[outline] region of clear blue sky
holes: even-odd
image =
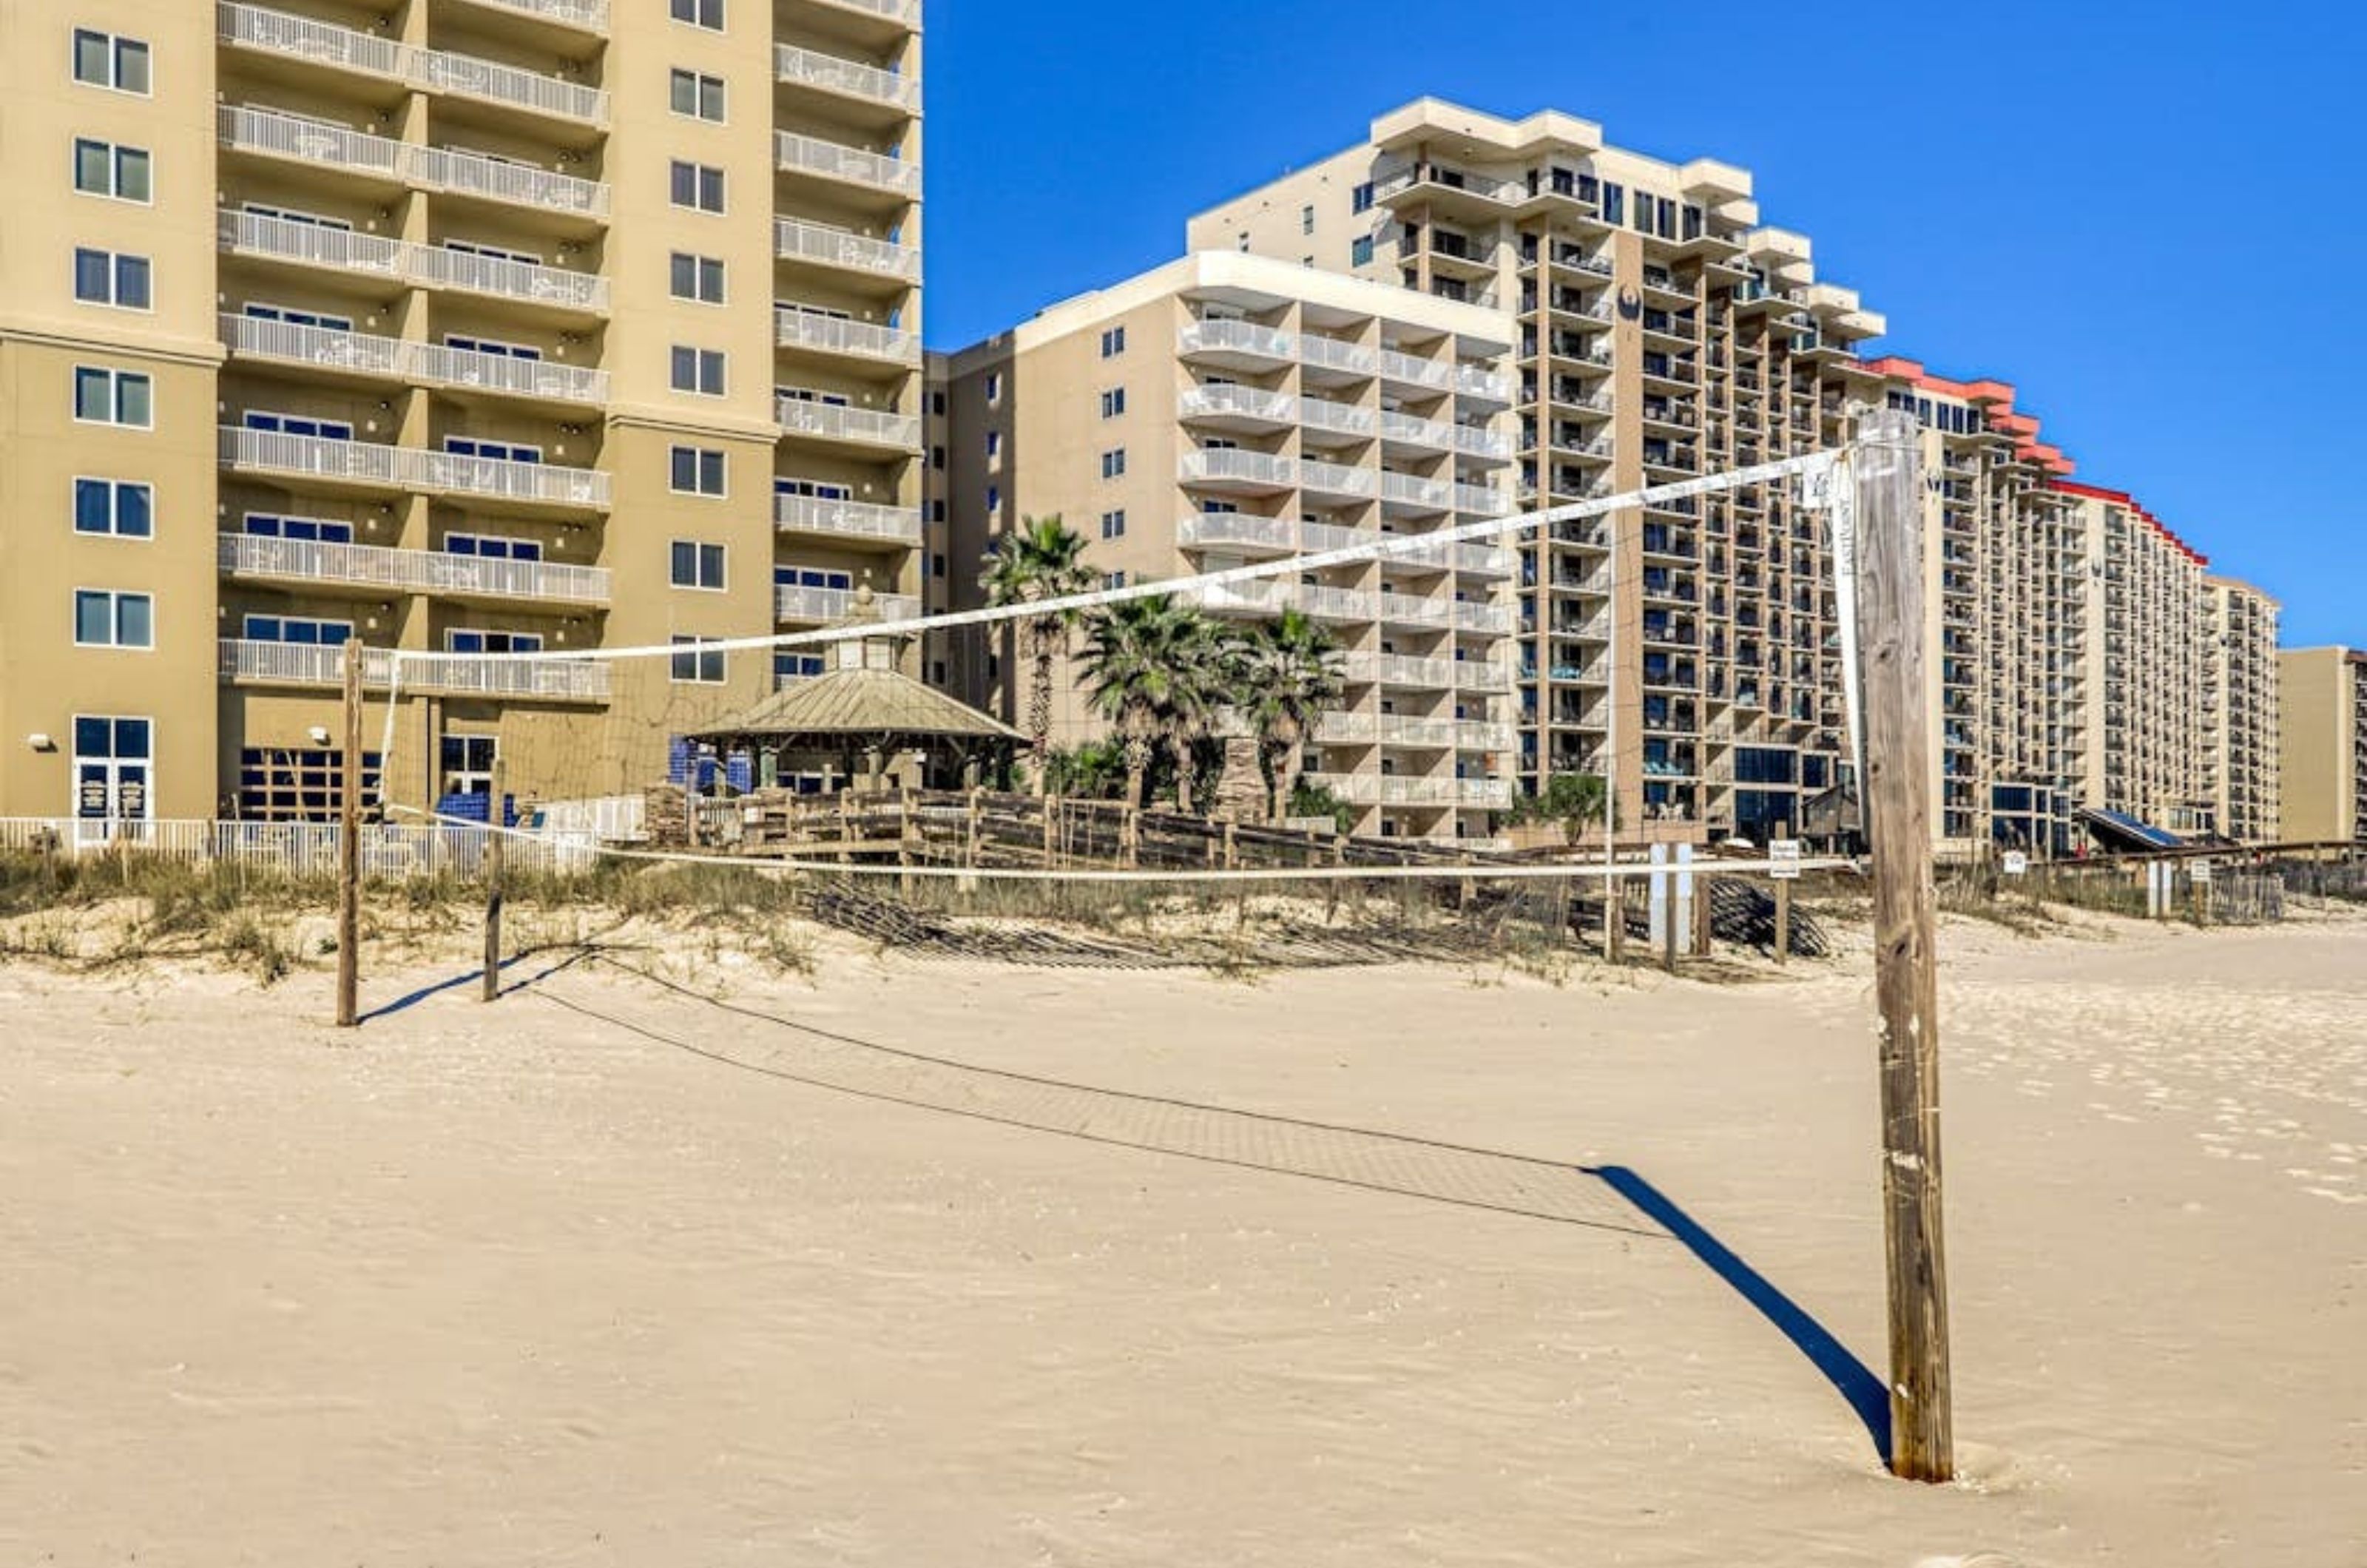
[[[1730,3],[1612,6],[1561,0],[1528,6],[1289,0],[1137,7],[1064,0],[932,0],[927,12],[927,338],[941,349],[965,345],[1061,299],[1176,256],[1189,213],[1354,142],[1375,114],[1427,93],[1512,117],[1551,106],[1602,123],[1611,142],[1672,159],[1713,155],[1753,171],[1763,220],[1812,237],[1820,276],[1858,289],[1892,329],[1874,348],[1919,357],[1939,374],[2007,378],[2088,482],[2130,491],[2223,570],[2282,598],[2286,645],[2367,641],[2366,445],[2351,417],[2367,395],[2367,10],[2330,0],[2012,0],[1960,6]]]

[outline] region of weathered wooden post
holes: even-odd
[[[358,1026],[358,976],[361,791],[362,700],[364,649],[358,638],[349,639],[343,648],[343,744],[340,798],[339,897],[337,919],[337,1025],[343,1029]]]
[[[483,964],[480,1000],[490,1003],[499,997],[502,956],[501,928],[504,894],[503,877],[506,838],[505,791],[505,761],[497,752],[492,767],[487,842],[485,849],[486,905]]]
[[[1930,730],[1924,645],[1925,606],[1917,431],[1905,411],[1882,410],[1865,417],[1852,462],[1860,589],[1858,610],[1863,693],[1866,825],[1873,880],[1887,1270],[1893,1472],[1903,1478],[1938,1483],[1953,1476],[1953,1423],[1942,1221],[1935,933],[1936,902],[1931,838]]]
[[[1792,884],[1796,874],[1796,860],[1794,868],[1788,874],[1779,864],[1772,872],[1774,903],[1774,959],[1777,966],[1787,964],[1790,942]],[[1795,856],[1799,847],[1790,838],[1790,823],[1778,823],[1769,843],[1771,862],[1779,862],[1785,857],[1778,853],[1776,845],[1784,844]]]

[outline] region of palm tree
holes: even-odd
[[[1093,571],[1082,559],[1087,543],[1056,514],[1039,519],[1024,518],[1018,530],[996,537],[984,558],[980,582],[990,605],[999,607],[1065,598],[1088,592],[1097,583]],[[1028,719],[1037,794],[1045,793],[1048,778],[1054,664],[1058,655],[1067,650],[1070,636],[1080,616],[1070,608],[1026,617],[1021,621],[1019,637],[1034,664]]]
[[[1223,692],[1219,638],[1200,611],[1164,593],[1111,604],[1089,623],[1082,665],[1096,709],[1109,721],[1122,747],[1126,764],[1127,806],[1139,808],[1153,749],[1164,739],[1178,762],[1180,808],[1190,810],[1190,742],[1206,728]]]
[[[1343,657],[1331,634],[1298,609],[1285,609],[1278,620],[1261,625],[1242,637],[1237,660],[1239,699],[1251,719],[1271,774],[1271,816],[1277,821],[1284,818],[1305,744],[1324,714],[1338,705],[1345,685]]]

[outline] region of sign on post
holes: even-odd
[[[2212,867],[2210,862],[2198,860],[2190,864],[2190,874],[2191,882],[2199,886],[2208,886],[2213,880]]]
[[[2003,853],[2001,867],[2003,875],[2013,877],[2021,877],[2028,874],[2029,860],[2026,852],[2019,851],[2010,851]]]
[[[1795,880],[1801,877],[1802,846],[1798,840],[1773,840],[1768,844],[1771,879],[1782,881]]]

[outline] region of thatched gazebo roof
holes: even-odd
[[[694,733],[704,741],[750,743],[774,748],[801,746],[822,749],[918,746],[1022,740],[1020,733],[989,716],[892,669],[856,665],[798,680],[742,713],[718,721]]]

